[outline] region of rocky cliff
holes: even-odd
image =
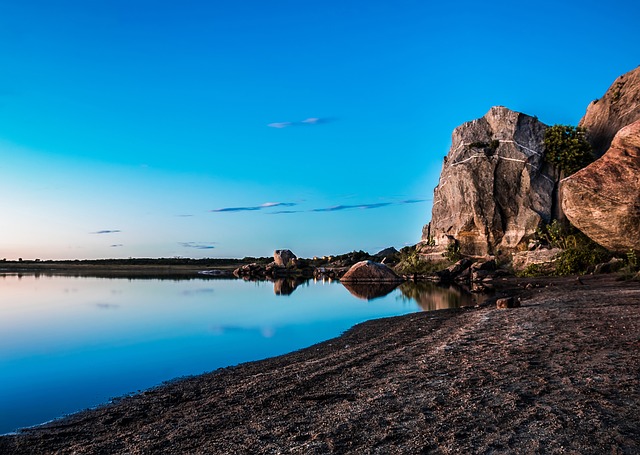
[[[632,249],[640,252],[640,120],[621,129],[615,136],[608,151],[600,158],[593,163],[562,181],[562,206],[567,217],[571,223],[592,239],[610,250],[624,252]]]
[[[587,129],[587,137],[592,146],[597,157],[602,156],[609,147],[614,136],[620,129],[640,119],[640,66],[635,69],[617,78],[602,98],[592,101],[589,105],[585,115],[578,125]]]
[[[433,251],[441,251],[454,240],[459,243],[461,253],[474,256],[482,256],[515,249],[529,240],[542,222],[549,222],[555,209],[554,204],[557,176],[555,170],[544,161],[543,140],[546,126],[533,117],[501,107],[492,107],[484,117],[464,124],[455,129],[452,136],[452,146],[444,162],[438,185],[435,189],[431,223],[423,230],[423,243],[433,245]]]

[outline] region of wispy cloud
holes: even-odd
[[[291,210],[287,209],[283,210],[267,211],[266,213],[270,215],[275,215],[290,214],[308,212],[333,212],[349,210],[368,210],[408,204],[414,204],[428,201],[429,199],[408,199],[394,202],[385,202],[354,204],[344,204],[332,206],[300,210]],[[281,207],[291,207],[298,206],[300,203],[284,202],[268,202],[258,206],[230,207],[211,210],[209,212],[229,212],[256,211]]]
[[[291,126],[294,124],[291,122],[275,122],[267,125],[269,127],[281,129],[281,128],[285,128],[289,126]]]
[[[297,205],[297,203],[285,202],[267,202],[263,204],[258,206],[231,207],[215,209],[209,212],[234,212],[251,211],[255,211],[272,208],[279,207],[292,207]]]
[[[374,209],[389,206],[394,204],[390,202],[384,202],[382,203],[361,204],[357,205],[340,205],[324,208],[318,208],[310,210],[316,212],[329,212],[346,210],[357,209]]]
[[[306,119],[299,121],[274,122],[267,125],[269,127],[280,129],[293,126],[306,126],[324,124],[334,121],[332,118],[327,118],[311,117]]]
[[[399,203],[401,204],[411,204],[425,202],[429,200],[430,199],[407,199],[409,200],[404,200]]]
[[[216,247],[210,243],[215,243],[213,242],[206,242],[208,243],[200,242],[179,242],[179,246],[180,245],[185,248],[188,248],[202,250],[214,249]]]
[[[174,216],[178,217],[192,217],[195,215],[189,214],[181,214],[177,215]]]
[[[100,230],[98,231],[92,232],[89,234],[106,234],[119,233],[122,231],[120,230]]]
[[[281,211],[268,212],[268,214],[272,215],[281,214],[285,214],[300,213],[304,211],[296,210],[279,210]]]
[[[389,202],[369,203],[345,205],[339,205],[328,207],[324,207],[305,210],[284,210],[269,212],[269,214],[277,215],[278,214],[288,214],[306,212],[333,212],[349,210],[367,210],[400,205],[420,203],[428,201],[428,199],[409,199],[395,202]]]

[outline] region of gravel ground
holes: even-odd
[[[640,283],[616,281],[612,275],[575,279],[509,280],[501,293],[519,295],[521,308],[498,310],[492,304],[478,308],[420,313],[362,323],[338,338],[281,357],[250,363],[179,381],[15,435],[0,438],[0,454],[229,454],[284,453],[307,454],[346,453],[410,454],[415,453],[505,453],[640,454]]]

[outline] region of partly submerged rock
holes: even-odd
[[[540,224],[551,220],[554,210],[554,190],[556,186],[556,174],[554,168],[544,161],[543,138],[547,127],[536,118],[501,107],[492,107],[484,117],[464,124],[455,129],[452,136],[452,146],[444,162],[438,185],[435,190],[431,222],[423,231],[423,243],[433,246],[434,251],[443,252],[451,242],[459,242],[461,254],[475,256],[483,256],[503,251],[514,250],[521,244],[527,244]]]
[[[608,150],[615,135],[622,128],[640,119],[640,66],[617,78],[602,98],[592,101],[589,105],[586,112],[578,125],[587,129],[587,137],[593,148],[597,157],[601,156]]]
[[[624,252],[631,250],[640,251],[640,119],[634,123],[623,128],[616,134],[608,151],[600,158],[585,168],[562,180],[562,207],[570,222],[593,240],[609,250]]]
[[[386,265],[367,260],[356,263],[342,276],[341,281],[366,282],[375,282],[379,281],[398,282],[403,280],[395,272]]]

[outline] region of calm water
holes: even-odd
[[[406,283],[396,290],[348,289],[338,283],[307,282],[297,286],[291,282],[279,283],[205,279],[185,280],[136,279],[21,275],[0,275],[0,434],[43,422],[65,414],[103,403],[114,397],[144,389],[179,376],[198,374],[221,367],[286,353],[336,336],[355,324],[370,319],[471,304],[470,298],[454,290],[439,289],[427,284],[417,286]],[[387,292],[385,296],[366,300]]]

